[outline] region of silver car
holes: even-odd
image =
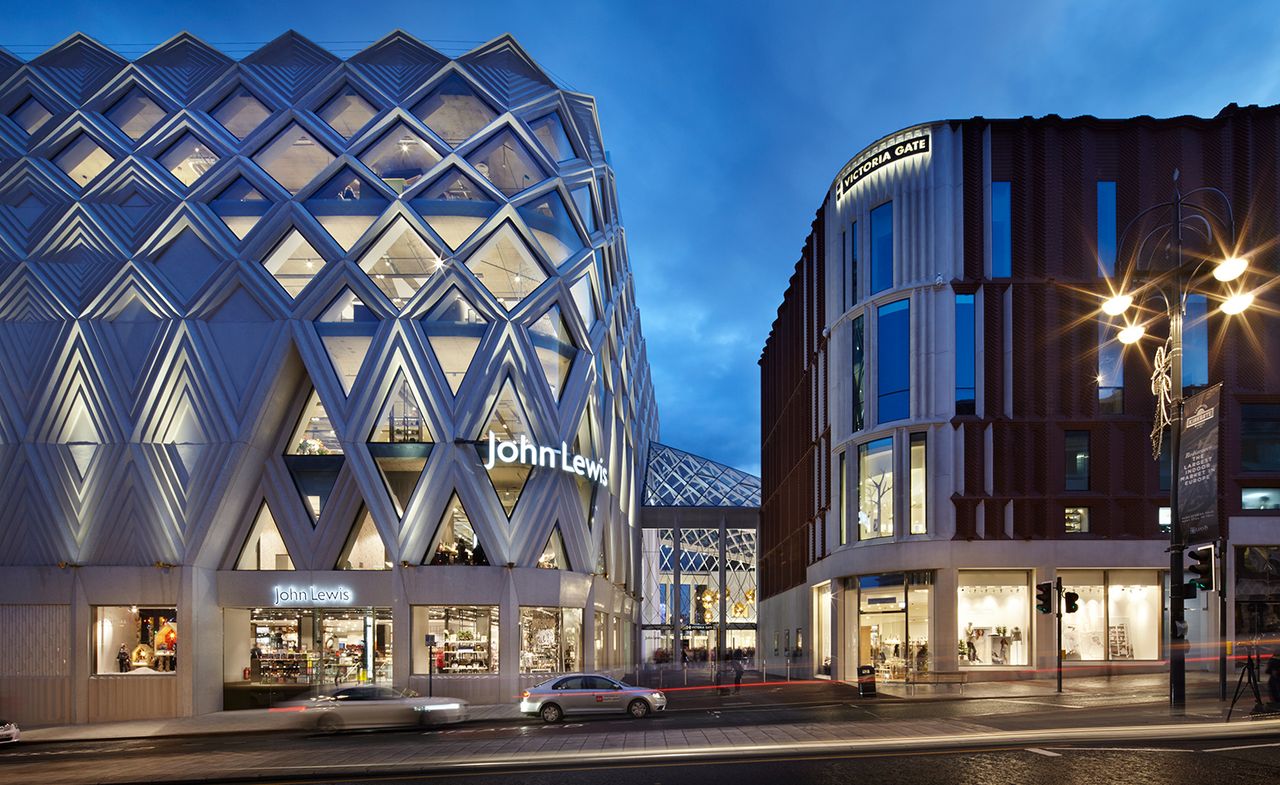
[[[465,701],[449,698],[425,698],[412,691],[400,691],[388,686],[362,685],[343,688],[332,693],[295,704],[302,709],[303,725],[325,732],[336,732],[344,729],[448,724],[467,721],[469,704]]]
[[[631,686],[602,675],[577,673],[558,676],[524,690],[519,703],[519,709],[524,715],[541,717],[544,722],[553,723],[570,714],[605,713],[626,713],[637,719],[645,718],[652,713],[665,710],[668,701],[661,691]]]

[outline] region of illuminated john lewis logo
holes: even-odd
[[[496,434],[490,430],[487,438],[488,444],[487,459],[485,465],[486,470],[492,470],[497,463],[510,464],[516,463],[560,470],[586,478],[603,486],[608,486],[608,472],[603,462],[592,460],[580,455],[570,453],[567,443],[561,442],[560,447],[536,445],[522,434],[518,441],[499,440]]]
[[[353,603],[353,593],[349,588],[341,586],[333,587],[320,587],[312,585],[307,587],[289,586],[277,586],[272,588],[273,604],[277,606],[302,605],[344,605]]]

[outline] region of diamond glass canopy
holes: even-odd
[[[716,462],[651,441],[644,495],[644,505],[658,507],[684,506],[691,507],[760,507],[760,478]]]

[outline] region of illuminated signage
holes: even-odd
[[[344,605],[353,603],[353,593],[349,588],[340,586],[334,587],[320,587],[312,585],[307,587],[289,586],[279,586],[273,587],[272,596],[274,606],[303,605],[307,606],[322,605]]]
[[[580,455],[570,453],[567,444],[562,441],[559,447],[535,445],[522,434],[518,441],[499,440],[494,432],[490,431],[488,435],[488,449],[485,470],[492,470],[497,463],[510,464],[516,463],[560,470],[586,478],[603,486],[608,486],[608,472],[603,462],[592,460]]]
[[[922,134],[894,144],[853,164],[841,177],[837,196],[845,194],[863,178],[890,163],[917,154],[928,152],[930,148],[930,135]]]

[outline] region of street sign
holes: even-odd
[[[1178,485],[1178,515],[1184,543],[1189,546],[1210,543],[1220,538],[1218,504],[1219,423],[1221,419],[1221,384],[1217,384],[1185,400],[1179,460]]]

